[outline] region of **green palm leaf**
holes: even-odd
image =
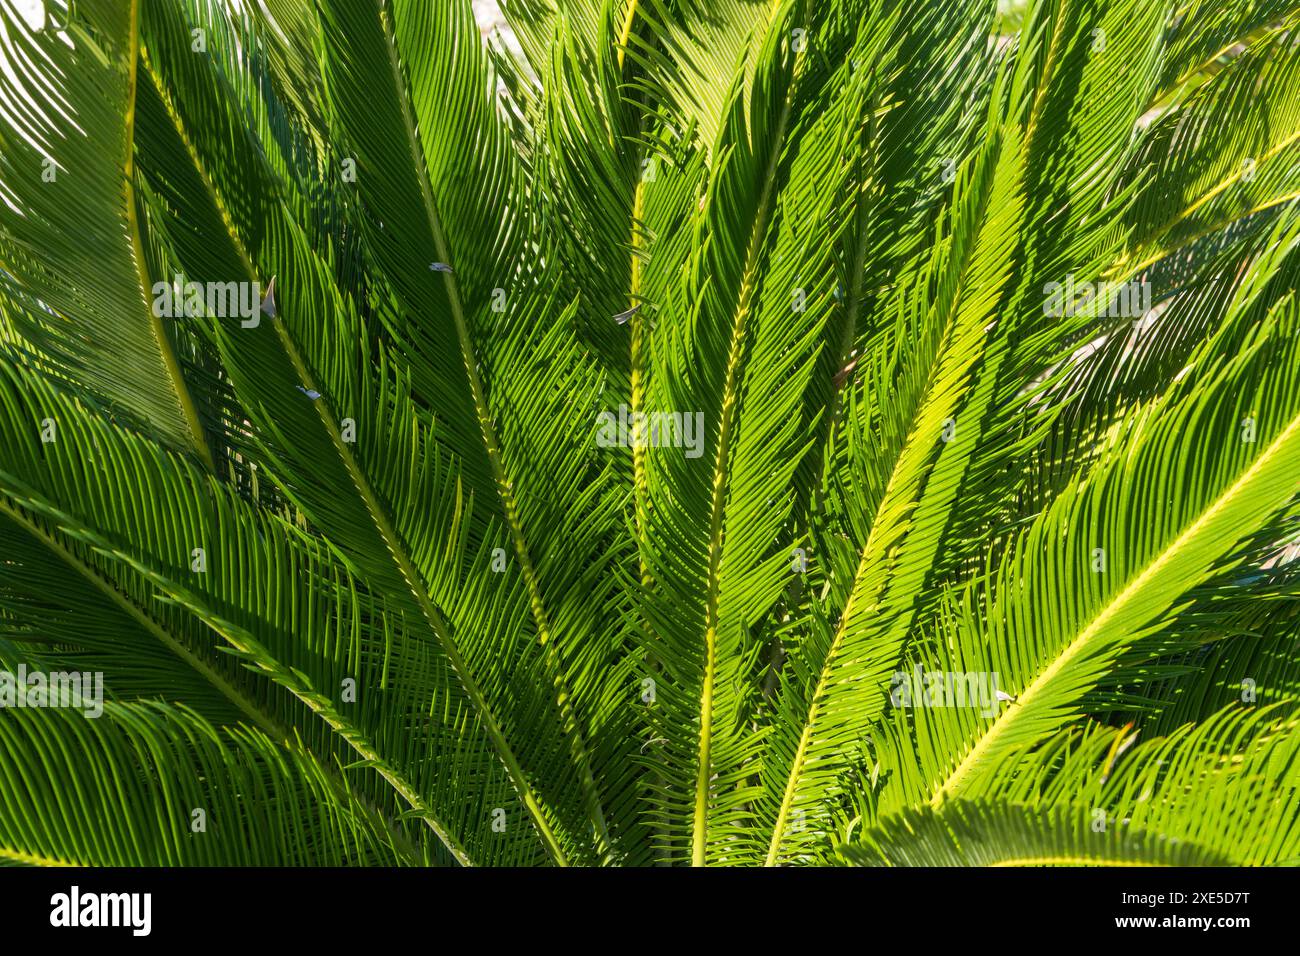
[[[153,0],[47,5],[41,15],[0,0],[0,862],[39,865],[1287,865],[1299,861],[1295,721],[1300,600],[1300,221],[1296,5],[1289,2],[854,0],[506,0],[507,32],[484,38],[471,0]],[[17,674],[87,673],[104,708],[9,706]]]

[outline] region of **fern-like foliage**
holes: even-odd
[[[514,40],[481,36],[468,0],[158,0],[32,5],[0,0],[0,862],[21,864],[736,865],[1268,865],[1300,862],[1300,3],[1114,0],[507,0]],[[31,695],[31,676],[77,674],[103,695],[58,708]]]

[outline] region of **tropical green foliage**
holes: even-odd
[[[1026,6],[954,0],[515,0],[503,3],[524,56],[481,36],[467,0],[144,0],[44,5],[0,5],[0,671],[103,673],[103,714],[9,703],[0,712],[0,861],[29,864],[1285,864],[1300,858],[1300,261],[1300,4],[1290,0],[1035,0]]]

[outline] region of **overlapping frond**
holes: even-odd
[[[0,171],[0,281],[14,306],[8,318],[51,367],[141,421],[174,447],[188,449],[211,462],[207,436],[190,395],[176,347],[154,305],[154,281],[145,266],[134,185],[133,126],[137,80],[138,4],[95,5],[84,17],[72,20],[52,9],[43,30],[31,30],[11,3],[0,6],[0,28],[4,35],[0,65]]]
[[[469,0],[167,0],[49,5],[41,24],[0,3],[0,672],[103,672],[103,712],[0,706],[0,862],[35,864],[451,864],[1278,865],[1300,860],[1296,769],[1300,550],[1300,68],[1296,3],[1034,0],[1008,14],[994,0],[505,0],[514,38],[484,38]]]

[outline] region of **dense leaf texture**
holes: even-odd
[[[22,864],[741,865],[1268,865],[1300,862],[1300,570],[1300,14],[1295,3],[1038,0],[1000,12],[992,0],[515,0],[503,4],[521,49],[480,35],[468,0],[168,0],[49,5],[42,23],[0,0],[0,676],[102,672],[104,711],[0,704],[0,862]]]

